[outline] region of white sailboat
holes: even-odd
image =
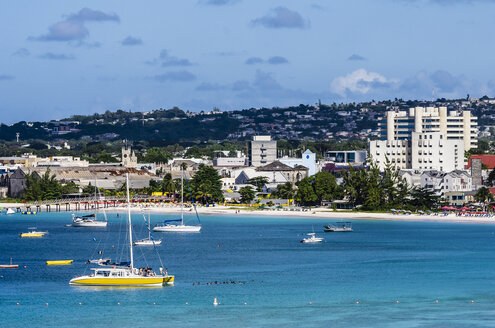
[[[99,197],[97,196],[96,175],[95,178],[95,205],[96,213],[91,214],[82,216],[76,216],[73,212],[72,217],[72,227],[106,227],[108,222],[107,221],[106,213],[103,209],[103,213],[105,220],[103,221],[99,221],[97,216],[99,211]]]
[[[150,219],[150,215],[148,212],[148,238],[141,239],[134,242],[134,245],[137,246],[156,246],[161,244],[162,242],[162,240],[161,239],[155,240],[151,238],[151,228]]]
[[[132,232],[132,225],[130,205],[128,172],[126,175],[127,187],[127,199],[128,221],[129,244],[130,250],[130,260],[129,265],[111,266],[105,266],[97,268],[92,268],[93,273],[77,277],[70,280],[70,285],[89,286],[113,286],[136,287],[148,287],[170,285],[174,285],[174,276],[168,274],[166,269],[164,273],[161,266],[159,275],[149,268],[145,269],[139,269],[134,267]]]
[[[12,208],[8,208],[6,212],[6,214],[15,214],[15,212]]]
[[[201,225],[184,225],[184,213],[183,209],[184,205],[184,195],[183,188],[184,172],[182,167],[181,174],[181,219],[165,220],[163,225],[158,225],[153,228],[153,231],[160,232],[200,232],[201,228]],[[181,222],[177,224],[173,224],[172,222]]]

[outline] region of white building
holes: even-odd
[[[415,108],[410,108],[409,111],[388,111],[385,117],[378,124],[381,131],[381,138],[388,141],[397,140],[411,139],[413,131],[421,133],[428,132],[439,132],[448,140],[462,140],[466,151],[477,146],[477,117],[471,116],[470,110],[447,112],[447,107],[417,107]]]
[[[340,163],[362,164],[366,162],[367,158],[367,150],[352,150],[350,151],[329,151],[325,153],[325,161],[329,162]]]
[[[79,157],[65,156],[52,156],[54,157],[45,158],[37,160],[35,166],[42,167],[89,167],[89,161],[83,160]]]
[[[273,140],[272,141],[270,136],[254,136],[252,141],[249,144],[249,166],[260,167],[273,162],[277,160],[277,142]]]
[[[446,193],[459,192],[469,192],[473,190],[472,179],[468,171],[455,170],[447,173],[436,171],[425,171],[421,176],[421,187],[434,191],[438,195],[444,197]]]
[[[308,168],[308,176],[311,176],[317,173],[316,170],[316,154],[311,151],[308,148],[301,156],[301,158],[293,158],[285,157],[279,158],[280,162],[293,168],[297,166],[303,166],[307,168]]]
[[[385,168],[387,161],[400,170],[412,169],[413,170],[437,170],[446,172],[456,170],[462,170],[464,165],[464,141],[457,139],[449,139],[439,132],[411,132],[411,140],[404,139],[400,140],[380,140],[370,141],[370,155],[382,171]]]

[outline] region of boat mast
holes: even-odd
[[[181,168],[181,225],[183,225],[183,193],[183,186],[184,170],[183,165]]]
[[[149,222],[148,226],[149,236],[149,240],[151,240],[151,236],[150,221],[150,212],[148,212],[148,224]]]
[[[132,231],[131,213],[130,206],[129,179],[129,175],[130,174],[126,173],[126,182],[127,200],[128,218],[129,232],[130,252],[130,264],[131,272],[133,269],[133,250]]]

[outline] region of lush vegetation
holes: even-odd
[[[25,192],[23,196],[25,200],[30,201],[39,201],[53,199],[58,199],[64,194],[74,193],[79,191],[79,189],[74,182],[70,182],[64,185],[57,181],[54,175],[50,175],[50,170],[48,170],[40,177],[36,172],[26,175],[26,187]]]
[[[319,205],[324,201],[340,200],[345,197],[353,207],[368,211],[384,211],[392,209],[402,209],[429,210],[438,208],[441,204],[441,199],[431,191],[420,188],[410,188],[407,183],[389,163],[382,174],[373,162],[367,170],[351,168],[343,176],[343,185],[338,185],[334,176],[327,172],[321,172],[313,176],[302,179],[297,185],[297,191],[295,195],[295,200],[302,205]],[[291,182],[279,186],[275,196],[292,196]]]
[[[204,204],[214,202],[219,202],[223,201],[223,197],[221,177],[218,173],[216,169],[211,166],[201,165],[198,170],[193,177],[190,182],[190,187],[194,198]]]

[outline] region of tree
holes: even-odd
[[[215,202],[219,202],[223,201],[223,197],[221,177],[215,168],[201,164],[198,170],[195,174],[191,181],[191,187],[193,195],[196,199],[200,199],[204,203],[211,201]]]
[[[487,185],[491,187],[493,187],[495,182],[495,167],[490,173],[487,180]]]
[[[26,176],[26,187],[24,195],[24,199],[31,201],[40,201],[50,199],[57,199],[61,197],[62,193],[62,188],[61,184],[57,181],[55,175],[50,175],[50,169],[47,169],[44,174],[40,177],[34,172]]]
[[[269,181],[269,179],[267,177],[263,176],[260,176],[249,179],[247,183],[252,185],[255,186],[257,191],[260,192],[262,191],[263,186],[265,186]]]
[[[494,198],[493,195],[487,187],[480,187],[474,196],[474,199],[478,202],[485,203],[488,201],[493,201]]]
[[[342,197],[342,189],[337,183],[336,179],[334,175],[328,172],[320,172],[314,175],[314,191],[317,197],[318,203],[321,204],[322,200],[326,200],[341,199]]]
[[[167,163],[169,159],[173,158],[172,154],[169,153],[164,151],[160,148],[156,147],[153,147],[148,149],[144,157],[143,156],[143,161],[149,163]]]
[[[295,200],[305,205],[314,205],[318,198],[314,190],[313,185],[314,181],[314,177],[306,177],[297,183],[298,190],[295,196]]]
[[[411,190],[411,193],[409,203],[412,207],[416,209],[429,210],[434,209],[439,207],[440,199],[434,192],[428,189],[424,188],[416,187]]]
[[[161,188],[160,188],[163,193],[175,193],[177,190],[177,186],[175,183],[175,182],[172,177],[171,173],[167,173],[164,177],[161,184]]]
[[[281,184],[277,186],[277,190],[273,193],[277,196],[276,197],[283,199],[293,199],[294,197],[295,191],[292,183],[290,182],[286,182],[285,184]]]
[[[239,192],[241,196],[241,202],[244,203],[251,203],[252,201],[255,197],[255,190],[250,186],[245,186],[240,188]]]

